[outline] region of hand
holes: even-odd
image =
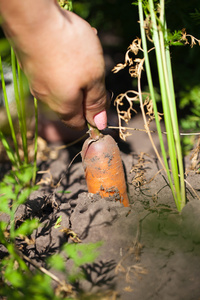
[[[54,1],[54,8],[50,10],[48,17],[41,19],[30,31],[27,27],[20,30],[24,34],[16,33],[12,42],[22,68],[27,76],[32,94],[38,99],[48,104],[48,106],[58,114],[66,125],[74,128],[81,129],[85,127],[86,121],[100,129],[104,129],[107,125],[106,108],[107,104],[104,77],[104,65],[103,52],[98,38],[94,31],[88,23],[73,13],[68,11],[62,11]],[[23,21],[21,27],[23,27]]]

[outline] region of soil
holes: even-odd
[[[24,247],[24,253],[33,261],[46,268],[45,260],[51,255],[60,252],[63,244],[67,242],[73,243],[72,236],[66,235],[66,229],[70,229],[80,239],[83,244],[104,241],[100,249],[100,254],[94,263],[85,265],[84,270],[87,278],[79,283],[78,289],[89,293],[105,292],[101,299],[174,300],[200,300],[200,198],[199,175],[191,164],[190,157],[185,157],[185,165],[187,172],[187,204],[180,213],[178,213],[165,175],[158,162],[146,133],[134,130],[132,136],[128,137],[127,142],[119,141],[116,131],[109,131],[115,138],[119,145],[126,175],[128,192],[130,201],[130,207],[126,208],[112,197],[101,199],[98,195],[88,194],[80,155],[73,159],[81,150],[83,142],[67,148],[63,147],[59,150],[60,144],[56,143],[47,145],[40,142],[39,159],[38,167],[44,173],[38,175],[37,182],[41,182],[41,188],[32,194],[25,205],[21,205],[17,212],[16,219],[22,220],[28,218],[37,217],[42,225],[32,235],[33,244]],[[116,75],[113,90],[114,94],[128,90],[131,85],[130,77],[123,79],[124,73]],[[136,115],[130,123],[128,127],[144,129],[144,125],[140,115]],[[61,215],[62,219],[60,228],[55,228],[56,221]],[[66,264],[66,273],[73,266],[69,259]],[[7,166],[2,164],[0,178],[7,170]],[[63,274],[50,270],[62,280]],[[117,61],[111,61],[109,67],[110,71]],[[155,145],[159,145],[157,137],[155,133]],[[69,191],[69,193],[59,193],[62,191]],[[199,159],[192,163],[199,163]],[[122,55],[119,60],[124,60]],[[151,129],[156,129],[153,124]],[[0,247],[0,252],[4,250]]]
[[[82,143],[59,151],[56,159],[49,158],[40,162],[39,166],[40,170],[49,172],[39,175],[38,181],[42,179],[47,183],[41,185],[39,190],[33,193],[27,203],[18,209],[16,218],[38,217],[43,226],[33,233],[32,237],[35,242],[25,248],[25,253],[29,258],[43,266],[47,257],[60,251],[63,244],[67,242],[73,242],[62,229],[70,228],[84,244],[93,242],[104,241],[100,249],[100,254],[94,263],[85,265],[84,270],[87,276],[85,280],[80,282],[79,289],[89,292],[106,292],[108,297],[103,299],[151,299],[196,300],[200,299],[200,217],[200,202],[199,175],[193,170],[189,169],[190,160],[186,157],[186,167],[188,171],[187,181],[191,184],[194,191],[187,185],[187,196],[188,202],[181,213],[177,212],[172,195],[165,176],[158,163],[146,134],[142,132],[135,131],[126,143],[118,141],[127,177],[127,183],[130,201],[130,207],[126,208],[118,202],[111,198],[101,199],[98,195],[88,194],[80,155],[76,157],[69,168],[69,164],[74,156],[81,150]],[[142,121],[140,116],[136,116],[129,126],[142,128]],[[54,153],[59,145],[49,144],[50,153]],[[59,228],[55,228],[55,223],[59,216],[63,217]],[[66,271],[72,267],[69,260],[66,264]],[[63,274],[56,273],[59,278],[63,280]],[[68,191],[71,193],[60,193],[60,191]],[[61,178],[59,186],[54,188]]]

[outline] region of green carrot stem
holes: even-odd
[[[168,147],[171,164],[172,175],[174,182],[175,199],[176,205],[179,211],[182,209],[185,204],[185,193],[184,174],[180,141],[178,123],[176,107],[175,102],[175,95],[172,76],[171,63],[169,55],[169,49],[165,47],[164,35],[166,35],[166,27],[164,7],[165,5],[163,0],[160,1],[160,20],[161,28],[160,30],[157,24],[153,0],[149,0],[149,6],[151,18],[153,32],[153,37],[155,48],[158,69],[161,92],[165,124],[167,133]],[[180,173],[181,180],[179,183],[179,171]]]
[[[154,112],[157,129],[160,143],[161,150],[164,162],[164,168],[167,174],[169,182],[173,195],[174,198],[175,196],[173,189],[173,185],[167,160],[167,156],[166,152],[162,135],[161,127],[160,122],[158,116],[157,105],[156,100],[153,83],[149,59],[147,44],[145,31],[144,26],[144,20],[143,13],[142,0],[138,0],[139,5],[139,9],[140,27],[142,42],[144,53],[146,70],[148,83],[152,101],[153,101]],[[163,166],[162,162],[161,163]]]
[[[91,138],[96,140],[99,139],[102,135],[100,131],[95,127],[88,123],[87,123],[89,130],[89,134]]]

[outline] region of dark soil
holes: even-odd
[[[194,190],[187,184],[187,198],[188,202],[180,214],[178,213],[165,175],[158,162],[146,133],[135,131],[125,142],[119,141],[117,132],[110,131],[119,144],[124,165],[130,202],[130,208],[124,208],[123,205],[111,198],[102,199],[97,195],[88,194],[80,155],[76,157],[72,164],[68,167],[72,160],[81,150],[83,143],[57,151],[59,145],[51,144],[47,150],[42,144],[40,151],[39,171],[49,171],[38,176],[37,181],[43,180],[47,184],[41,184],[41,188],[32,194],[27,203],[18,209],[16,219],[20,221],[28,218],[37,217],[42,224],[32,235],[33,244],[27,245],[23,244],[24,254],[41,266],[46,267],[45,259],[50,256],[61,251],[62,245],[67,242],[74,242],[62,230],[67,228],[73,231],[83,243],[103,241],[98,259],[92,264],[85,265],[84,270],[87,276],[85,280],[80,282],[78,289],[87,292],[111,292],[103,299],[170,300],[200,300],[200,201],[199,174],[194,170],[190,169],[192,163],[187,156],[185,160],[187,173],[187,180]],[[122,72],[114,76],[107,74],[108,87],[112,84],[112,91],[115,95],[132,88],[132,82],[129,75]],[[109,55],[105,57],[107,69],[111,70],[116,63],[123,60],[124,54],[114,59]],[[130,123],[128,127],[144,129],[143,121],[140,115],[136,115]],[[0,180],[8,170],[8,166],[4,163],[1,167]],[[62,221],[60,228],[55,228],[56,220],[62,215]],[[66,262],[66,273],[70,270],[72,264],[70,260]],[[155,133],[154,139],[157,146],[159,145],[158,138]],[[56,273],[60,280],[64,279],[63,274]],[[60,193],[60,191],[68,191],[71,193]],[[60,181],[59,187],[54,186]],[[5,249],[0,248],[0,253]],[[110,118],[116,120],[116,116]]]
[[[119,143],[126,172],[131,208],[124,208],[122,204],[110,198],[102,199],[97,195],[88,194],[81,161],[79,155],[68,169],[71,158],[81,150],[81,144],[67,149],[60,150],[56,159],[49,159],[40,162],[40,170],[44,171],[50,169],[50,173],[40,175],[44,179],[51,174],[54,186],[62,178],[60,186],[56,188],[49,184],[41,186],[40,190],[33,193],[27,203],[18,209],[16,218],[38,217],[42,225],[32,236],[34,244],[25,247],[25,254],[34,261],[44,266],[47,257],[60,251],[62,245],[66,242],[72,242],[61,229],[70,228],[78,237],[84,243],[103,241],[98,259],[93,263],[83,266],[87,275],[85,280],[80,283],[79,288],[88,292],[111,291],[110,298],[105,299],[153,299],[196,300],[200,299],[200,201],[189,186],[187,192],[188,203],[181,213],[177,212],[164,172],[158,172],[160,169],[146,134],[141,132],[134,132],[127,143]],[[187,179],[200,197],[199,184],[199,175],[194,171],[190,169]],[[140,116],[134,118],[130,126],[134,127],[136,122],[138,128],[142,128],[142,122]],[[55,228],[55,223],[59,216],[62,216],[61,228]],[[66,270],[70,269],[71,264],[69,260],[66,265]],[[71,191],[63,194],[57,191]],[[57,274],[61,280],[63,274]],[[187,169],[190,162],[187,158]],[[51,152],[56,146],[52,145]]]

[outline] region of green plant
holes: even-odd
[[[183,135],[182,138],[182,142],[184,153],[184,154],[188,154],[188,153],[193,147],[195,143],[196,138],[199,134],[200,128],[200,114],[199,110],[200,104],[200,87],[199,85],[195,85],[191,90],[191,86],[187,86],[185,90],[180,92],[180,96],[179,107],[181,111],[183,111],[183,113],[184,117],[180,116],[180,124],[183,131],[187,133],[187,135]]]
[[[101,245],[102,247],[102,242],[100,241],[96,243],[81,244],[79,243],[65,244],[62,248],[62,253],[54,254],[56,255],[51,256],[48,260],[49,265],[57,270],[62,272],[65,274],[67,281],[73,283],[77,281],[78,280],[85,278],[84,273],[82,267],[86,264],[94,262],[97,257],[98,257],[99,253],[97,250]],[[73,261],[73,266],[70,272],[66,270],[65,265],[65,257],[67,254],[67,257]]]
[[[35,228],[39,225],[36,219],[29,220],[24,221],[20,226],[16,227],[15,214],[19,206],[25,202],[32,191],[38,188],[38,187],[28,185],[32,177],[32,166],[21,166],[18,170],[12,171],[7,175],[4,178],[0,184],[0,208],[1,214],[4,213],[10,221],[0,221],[0,243],[3,244],[7,252],[0,263],[1,277],[1,284],[0,295],[9,297],[6,299],[25,299],[20,297],[20,290],[23,290],[27,285],[27,283],[30,279],[31,273],[21,256],[16,244],[17,239],[23,239],[31,234]],[[37,281],[36,276],[33,281]]]
[[[155,9],[153,0],[149,0],[147,4],[143,5],[141,0],[138,1],[139,9],[140,26],[142,42],[144,51],[145,63],[147,74],[148,83],[153,104],[155,119],[159,137],[162,154],[164,162],[164,168],[167,174],[169,182],[177,208],[180,211],[184,206],[186,201],[185,190],[184,173],[183,162],[179,131],[174,89],[169,47],[169,46],[166,42],[167,32],[167,28],[165,16],[165,2],[162,0],[157,4],[157,9]],[[157,105],[155,100],[153,83],[148,55],[143,16],[144,11],[150,18],[151,25],[149,24],[152,37],[155,48],[157,65],[160,85],[162,104],[167,135],[169,158],[170,156],[171,168],[169,165],[167,158],[167,153],[165,149],[161,129],[157,111]]]
[[[178,211],[181,211],[186,202],[185,185],[184,170],[177,111],[171,62],[170,53],[170,46],[189,44],[188,38],[191,38],[191,47],[197,43],[200,44],[200,41],[196,39],[192,36],[187,34],[185,30],[170,32],[167,28],[165,10],[165,0],[158,1],[148,0],[138,0],[132,4],[138,5],[140,25],[141,39],[135,39],[129,47],[126,54],[124,64],[118,64],[113,70],[115,73],[129,65],[129,72],[131,76],[138,79],[138,87],[137,91],[130,91],[119,95],[115,100],[119,119],[120,137],[125,140],[129,133],[126,128],[122,126],[122,121],[128,122],[131,118],[131,113],[135,111],[133,104],[139,100],[145,128],[156,154],[161,164],[167,175],[169,183]],[[157,101],[157,91],[154,86],[151,64],[152,51],[155,52],[156,63],[158,75],[161,99],[167,138],[167,148],[165,148],[160,122],[162,115],[158,112]],[[161,149],[162,159],[155,145],[152,137],[152,133],[149,127],[150,122],[155,119]],[[141,78],[144,65],[149,89],[149,93],[143,93],[141,86]],[[129,107],[127,111],[121,110],[125,99],[128,101]],[[143,59],[139,57],[132,58],[137,55],[142,52]],[[149,48],[149,41],[154,44]]]
[[[71,299],[72,295],[74,300],[75,295],[73,287],[65,281],[61,281],[57,276],[43,267],[40,266],[24,254],[20,244],[26,244],[34,230],[41,226],[37,218],[22,220],[17,222],[15,215],[19,207],[26,202],[30,194],[34,191],[38,189],[38,186],[30,186],[30,182],[32,177],[32,165],[27,166],[22,166],[17,170],[9,172],[0,183],[0,208],[1,214],[4,214],[5,219],[0,221],[0,244],[4,246],[4,255],[0,262],[0,296],[5,296],[7,300],[20,299],[25,299],[29,298],[39,300],[52,299],[50,300]],[[93,262],[98,255],[97,249],[102,245],[101,241],[93,244],[65,244],[62,249],[62,253],[54,254],[48,260],[48,265],[54,269],[63,272],[68,282],[74,282],[83,278],[85,273],[81,270],[84,264]],[[66,259],[71,259],[74,264],[72,270],[67,271],[65,265]],[[51,279],[57,283],[57,293],[51,285]],[[25,262],[27,262],[35,267],[35,272],[31,271]],[[62,221],[60,217],[56,224]]]
[[[4,99],[4,103],[10,129],[10,133],[13,145],[13,148],[0,127],[0,138],[12,165],[15,169],[19,169],[22,166],[26,166],[30,161],[28,151],[27,132],[25,99],[28,92],[27,83],[25,77],[22,72],[16,59],[13,49],[11,47],[11,64],[12,70],[14,91],[16,107],[19,127],[20,137],[17,133],[16,127],[13,122],[11,115],[9,101],[7,95],[6,87],[1,56],[0,57],[0,70],[2,86],[3,93]],[[35,182],[37,166],[36,167],[37,145],[37,120],[37,101],[38,100],[34,99],[35,115],[35,135],[34,152],[33,171],[31,181]],[[20,156],[19,147],[20,142],[22,145],[23,156]]]

